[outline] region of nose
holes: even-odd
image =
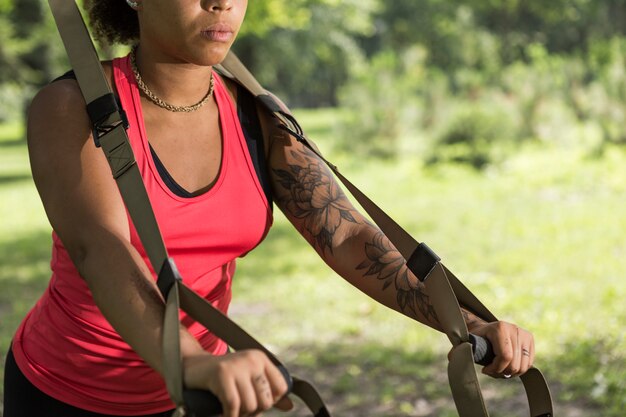
[[[226,11],[231,9],[233,5],[233,0],[207,0],[203,2],[203,8],[210,12],[219,12]]]

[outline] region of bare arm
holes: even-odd
[[[164,303],[148,269],[139,254],[131,244],[127,217],[122,200],[102,151],[94,146],[82,96],[74,81],[61,81],[44,88],[32,102],[28,123],[28,145],[33,176],[51,225],[62,240],[79,271],[88,284],[96,303],[106,318],[127,343],[157,371],[161,373],[161,334]],[[202,348],[187,332],[183,332],[183,352],[190,353]]]
[[[351,204],[333,177],[327,166],[311,151],[290,137],[282,135],[276,138],[272,147],[271,164],[277,204],[287,217],[330,267],[360,290],[389,307],[432,327],[439,329],[439,323],[424,287],[407,268],[404,260],[382,232],[363,217]]]
[[[28,143],[33,176],[51,225],[63,242],[80,273],[87,283],[100,310],[120,336],[157,372],[163,373],[161,345],[165,304],[150,272],[139,253],[130,242],[130,233],[125,208],[103,152],[94,146],[84,101],[75,81],[61,81],[47,87],[33,100],[28,125]],[[209,390],[216,394],[224,406],[224,417],[235,417],[270,408],[285,394],[287,386],[280,372],[261,351],[244,351],[218,357],[207,353],[182,325],[180,333],[185,387]],[[280,401],[280,408],[290,408],[290,401]]]
[[[277,204],[302,235],[315,249],[323,260],[341,276],[361,291],[385,305],[437,330],[441,327],[425,286],[417,279],[407,267],[404,259],[385,235],[358,212],[347,199],[328,168],[315,154],[289,135],[277,133],[273,137],[270,155],[270,163]],[[530,334],[514,325],[502,322],[487,323],[466,309],[461,309],[469,330],[486,337],[492,342],[497,357],[493,364],[485,368],[484,372],[492,375],[521,374],[531,365],[534,355],[534,343]],[[521,355],[522,350],[529,350],[530,356]]]

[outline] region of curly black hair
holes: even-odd
[[[122,0],[84,0],[84,7],[88,14],[91,28],[94,36],[99,42],[111,44],[119,43],[124,44],[130,44],[136,42],[139,38],[139,25],[137,13]]]

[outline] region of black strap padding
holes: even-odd
[[[186,412],[185,417],[217,417],[221,416],[223,410],[220,402],[217,396],[213,393],[207,390],[185,389],[183,394],[185,403]]]
[[[167,258],[164,262],[159,272],[157,280],[157,285],[159,290],[166,300],[170,290],[174,284],[178,281],[182,281],[182,278],[172,258]]]
[[[264,137],[257,111],[255,100],[253,95],[241,85],[237,84],[237,112],[256,174],[268,202],[269,207],[273,209],[273,195],[264,143]]]
[[[269,94],[264,94],[256,96],[258,97],[255,98],[262,103],[269,111],[274,112],[282,112],[282,109],[277,102],[274,97]]]
[[[70,70],[68,71],[62,75],[52,80],[51,83],[53,83],[57,81],[65,80],[67,79],[76,80],[76,76],[74,71],[72,70]]]
[[[119,99],[115,94],[109,93],[98,98],[87,104],[86,110],[91,121],[94,141],[97,147],[100,147],[100,137],[111,131],[116,126],[107,126],[103,124],[112,113],[119,112],[124,128],[128,130],[129,124],[128,119]],[[74,71],[70,70],[50,82],[52,83],[63,80],[76,80],[76,75]]]
[[[114,93],[109,93],[102,96],[87,104],[86,109],[93,126],[95,126],[99,124],[108,118],[108,116],[120,110],[116,99]]]
[[[87,104],[87,112],[93,126],[105,119],[111,114],[119,110],[125,122],[127,125],[127,121],[118,97],[111,93],[103,96]],[[67,71],[67,72],[51,81],[51,83],[64,80],[76,80],[76,73],[72,70]]]
[[[416,276],[419,280],[423,282],[434,267],[441,259],[432,249],[422,242],[417,247],[407,261],[407,266]]]

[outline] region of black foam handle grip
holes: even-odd
[[[186,416],[193,417],[219,417],[222,413],[222,406],[217,396],[210,391],[191,389],[185,389],[183,393],[184,400],[187,411]]]
[[[474,362],[479,365],[486,366],[492,363],[495,357],[494,351],[490,341],[480,336],[469,333],[469,340],[472,345],[473,350]]]
[[[218,417],[222,415],[222,406],[217,396],[210,391],[191,389],[185,389],[183,395],[187,412],[186,417]],[[288,392],[291,392],[293,385],[293,381],[290,374],[283,365],[277,367],[281,372],[288,386]]]

